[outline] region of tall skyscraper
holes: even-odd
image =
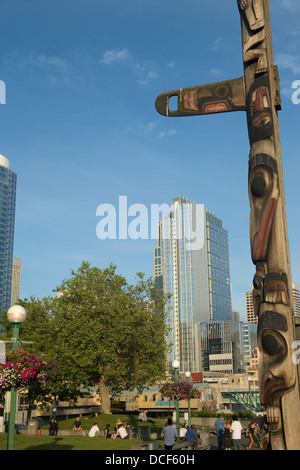
[[[13,257],[13,262],[12,280],[11,295],[11,306],[12,306],[16,304],[20,298],[20,294],[21,274],[21,259]]]
[[[258,317],[255,315],[253,306],[253,302],[252,291],[248,291],[245,293],[246,301],[246,308],[247,322],[250,323],[258,323]]]
[[[172,350],[168,358],[169,366],[175,358],[180,361],[181,370],[196,372],[202,370],[201,348],[201,323],[213,320],[222,320],[231,319],[232,311],[228,243],[228,233],[222,226],[222,221],[201,205],[195,203],[183,197],[173,198],[170,212],[161,219],[159,230],[160,235],[158,245],[154,250],[155,273],[153,277],[157,280],[162,279],[163,291],[172,295],[170,300],[166,307],[169,330],[168,342],[172,344]]]
[[[16,183],[17,177],[15,173],[9,169],[9,160],[0,154],[0,311],[8,309],[11,305],[11,292],[12,280],[13,258],[14,237],[15,221],[16,195]]]
[[[294,284],[292,284],[292,290],[294,309],[294,315],[298,317],[300,317],[300,299],[299,286]]]

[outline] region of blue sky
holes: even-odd
[[[129,206],[136,203],[143,204],[150,210],[151,204],[171,204],[171,198],[182,195],[210,209],[221,219],[229,234],[230,261],[233,307],[245,320],[245,291],[250,290],[255,269],[250,259],[249,236],[249,206],[247,186],[249,145],[245,113],[237,113],[191,118],[166,118],[157,114],[154,105],[156,97],[164,91],[240,77],[243,73],[240,20],[236,0],[195,1],[91,0],[16,0],[1,5],[0,79],[6,83],[6,104],[0,107],[1,133],[0,153],[10,160],[10,168],[18,174],[15,243],[15,256],[22,259],[21,297],[51,295],[54,288],[85,260],[102,268],[113,262],[121,273],[133,282],[136,272],[144,272],[148,278],[153,275],[153,239],[143,240],[99,240],[96,235],[97,207],[103,203],[113,204],[118,212],[119,196],[127,196]],[[289,236],[293,281],[300,285],[299,216],[299,153],[300,135],[299,128],[300,106],[292,103],[292,83],[300,79],[300,35],[299,24],[300,2],[293,0],[270,0],[275,62],[279,68],[283,108],[280,119]]]

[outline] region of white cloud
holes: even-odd
[[[159,76],[156,72],[150,71],[149,72],[148,71],[143,79],[141,79],[137,80],[138,83],[142,85],[145,85],[151,80],[158,78]]]
[[[7,57],[7,60],[12,61],[20,67],[24,67],[29,65],[40,68],[51,69],[54,73],[57,72],[63,73],[68,71],[69,67],[68,62],[61,58],[56,55],[52,55],[38,54],[35,50],[28,53],[24,53],[20,51],[16,51]]]
[[[145,130],[147,132],[152,132],[154,129],[157,123],[153,122],[149,122],[147,125],[143,126],[142,125],[143,130]]]
[[[161,138],[167,136],[175,135],[176,133],[177,132],[173,129],[174,130],[169,130],[165,132],[161,132],[159,135]]]
[[[211,49],[214,51],[216,51],[220,49],[221,48],[223,39],[219,37],[219,38],[216,39],[213,43]]]
[[[120,50],[107,50],[104,52],[102,57],[99,62],[107,65],[111,65],[114,62],[126,61],[131,59],[129,51],[127,48],[124,48]]]
[[[48,65],[56,68],[62,70],[66,70],[68,67],[67,63],[64,60],[57,56],[50,56],[40,55],[35,58],[36,63],[40,65]]]
[[[298,55],[294,55],[286,53],[278,53],[276,57],[276,64],[277,64],[279,68],[284,68],[292,71],[295,75],[299,75],[300,73],[300,56]]]
[[[295,11],[298,10],[300,5],[299,4],[298,0],[279,0],[280,6],[287,9],[291,11]]]
[[[71,64],[63,58],[56,55],[39,54],[35,51],[14,51],[5,58],[5,61],[19,73],[30,73],[32,77],[42,77],[52,84],[60,83],[64,83],[68,85],[72,85],[76,82],[75,78],[75,74],[72,73],[72,64]]]
[[[133,58],[127,48],[124,48],[120,50],[107,50],[103,53],[102,57],[98,62],[105,65],[110,65],[115,62],[124,63],[128,64],[133,72],[138,76],[137,83],[144,86],[149,83],[149,81],[153,80],[159,77],[158,73],[154,70],[155,68],[151,61],[146,61],[141,64],[137,62],[134,62]]]
[[[224,74],[222,70],[217,68],[211,68],[210,71],[211,74],[217,76],[222,76]]]

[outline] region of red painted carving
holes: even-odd
[[[271,198],[268,203],[260,230],[253,238],[252,247],[252,259],[254,264],[260,261],[265,261],[266,259],[267,249],[270,232],[275,211],[277,204],[277,199]]]

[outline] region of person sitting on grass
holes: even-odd
[[[73,435],[75,435],[75,432],[80,432],[80,436],[82,436],[82,427],[81,422],[79,417],[77,417],[75,423],[74,421],[73,431]]]
[[[94,424],[91,428],[88,434],[89,437],[100,437],[100,433],[99,428],[97,423],[94,423]]]
[[[125,428],[123,424],[120,424],[115,435],[112,437],[117,438],[119,438],[118,437],[122,439],[131,439],[131,438]]]
[[[111,436],[110,428],[110,424],[107,424],[104,431],[104,437],[107,438],[111,438],[112,434]]]

